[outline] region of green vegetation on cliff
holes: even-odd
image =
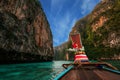
[[[84,30],[86,33],[87,34],[82,35],[82,39],[83,38],[85,39],[82,41],[85,47],[87,53],[90,58],[94,59],[103,58],[101,57],[106,58],[104,57],[109,58],[115,57],[114,56],[119,54],[120,50],[118,49],[120,48],[119,44],[117,44],[119,41],[120,25],[119,27],[120,23],[120,0],[116,0],[114,4],[114,5],[111,6],[111,9],[109,9],[101,13],[97,16],[91,21],[90,19],[85,26],[86,26],[86,29]],[[101,16],[105,16],[107,19],[107,21],[103,24],[101,24],[103,25],[95,30],[97,31],[92,31],[93,29],[92,24],[96,23],[101,17]],[[112,39],[114,42],[111,44]],[[87,36],[85,37],[83,37],[85,35]]]
[[[84,45],[85,49],[86,52],[89,58],[92,59],[109,58],[119,58],[120,52],[120,0],[107,0],[105,1],[101,1],[90,14],[76,22],[76,23],[71,32],[72,33],[74,33],[74,31],[78,31],[81,35],[82,44]],[[68,40],[68,43],[65,44],[68,46],[69,49],[71,47]],[[60,50],[61,51],[65,51],[62,49],[67,48],[61,45],[62,47]],[[59,51],[58,52],[59,54]]]

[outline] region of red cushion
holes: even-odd
[[[75,55],[75,60],[88,60],[88,58],[85,54],[81,54],[79,55]]]

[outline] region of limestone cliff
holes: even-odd
[[[70,42],[66,42],[64,43],[59,46],[54,47],[54,60],[66,60],[66,55],[65,57],[66,49],[70,48],[68,47],[69,43]]]
[[[119,57],[118,55],[117,57],[115,56],[120,54],[120,26],[119,28],[120,22],[120,0],[102,0],[89,15],[78,21],[71,32],[71,33],[75,31],[73,30],[78,30],[76,31],[80,32],[80,33],[82,37],[82,41],[90,58],[96,58],[109,57],[113,58],[113,56],[118,59]]]
[[[52,39],[52,35],[49,24],[46,17],[44,12],[43,11],[39,1],[37,0],[0,0],[0,61],[6,61],[6,62],[10,60],[13,61],[37,61],[52,60],[53,54],[53,48],[52,43],[53,45]]]
[[[87,54],[90,59],[106,58],[115,58],[120,59],[120,25],[120,0],[100,0],[102,1],[98,4],[97,5],[91,13],[85,17],[77,21],[72,30],[70,33],[71,34],[75,32],[76,31],[80,33],[81,35],[82,42],[85,48]],[[68,43],[70,43],[69,41],[68,39]],[[64,50],[62,49],[61,49],[62,51]],[[65,44],[68,45],[70,44]],[[69,45],[68,47],[70,47]]]

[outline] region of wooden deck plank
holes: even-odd
[[[89,69],[82,68],[78,69],[73,69],[70,71],[59,80],[120,80],[120,75],[115,73],[110,72],[105,70],[99,69]]]
[[[76,74],[78,74],[78,70],[72,70],[70,71],[65,75],[62,77],[63,78],[59,80],[80,80],[78,75]]]
[[[99,76],[94,73],[93,70],[81,69],[80,71],[79,69],[80,75],[81,80],[102,80]],[[83,76],[84,75],[86,76]]]
[[[94,72],[98,75],[102,77],[103,79],[104,80],[109,80],[107,79],[112,80],[119,80],[120,79],[120,75],[115,73],[110,72],[105,70],[95,70]]]

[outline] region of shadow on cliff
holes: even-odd
[[[15,63],[13,64],[20,63],[26,63],[39,62],[51,61],[53,57],[43,56],[30,53],[20,52],[18,52],[14,50],[8,51],[4,49],[0,48],[0,64],[11,64]]]

